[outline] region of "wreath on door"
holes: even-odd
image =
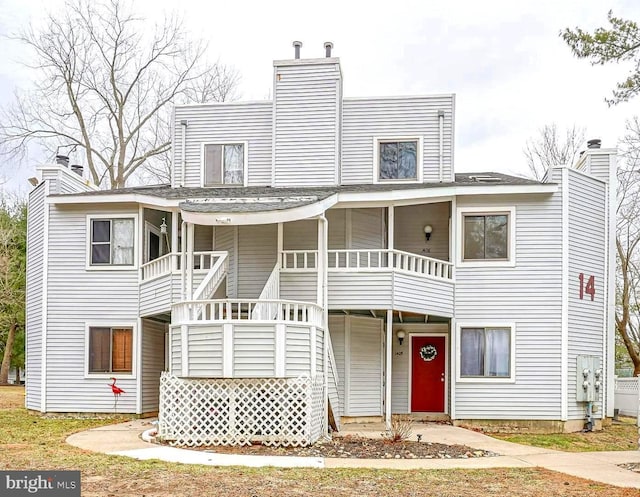
[[[428,345],[421,347],[420,352],[419,350],[420,356],[425,362],[429,362],[434,360],[437,356],[437,352],[436,348],[432,345]]]

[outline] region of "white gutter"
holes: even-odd
[[[439,109],[438,113],[439,127],[439,181],[442,182],[444,181],[443,176],[443,170],[444,164],[443,166],[444,156],[444,111]]]

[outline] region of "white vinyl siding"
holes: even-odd
[[[275,172],[273,179],[273,186],[313,186],[338,184],[337,167],[340,133],[341,80],[339,64],[329,61],[316,64],[297,63],[290,65],[276,65],[275,70],[274,106],[275,116],[274,122]]]
[[[239,227],[227,226],[216,226],[215,231],[215,250],[228,252],[228,267],[226,279],[227,280],[226,289],[228,298],[237,298],[237,284],[238,264],[236,236]]]
[[[376,137],[403,136],[422,136],[422,170],[423,182],[439,181],[439,125],[438,110],[444,110],[444,140],[443,171],[444,181],[453,181],[453,121],[454,95],[441,95],[439,96],[383,98],[344,98],[343,103],[343,127],[341,184],[351,184],[374,183],[376,171],[373,142]]]
[[[276,263],[277,239],[277,226],[274,224],[264,225],[240,226],[238,238],[238,252],[239,256],[237,290],[239,298],[256,299],[262,291]]]
[[[165,370],[165,325],[156,321],[148,320],[142,320],[142,362],[141,366],[142,376],[142,413],[157,412],[159,408],[159,394],[160,376],[161,372]]]
[[[26,323],[25,327],[26,335],[26,408],[36,410],[41,410],[42,367],[43,317],[44,308],[43,301],[44,268],[43,264],[45,257],[44,237],[46,219],[45,190],[46,186],[42,183],[30,193],[27,217],[27,242],[28,248],[26,266]]]
[[[457,267],[456,272],[455,299],[455,316],[457,322],[501,321],[512,322],[517,327],[514,339],[516,369],[514,382],[498,383],[494,381],[467,383],[456,382],[455,386],[456,419],[561,419],[561,339],[562,231],[562,191],[550,195],[462,197],[458,199],[458,209],[477,208],[491,212],[504,210],[504,206],[514,205],[516,210],[515,237],[515,267]]]
[[[190,377],[223,377],[223,357],[222,353],[223,339],[223,335],[222,326],[190,326],[188,336],[188,359],[189,357],[188,372]]]
[[[338,377],[338,394],[341,401],[341,406],[345,405],[345,327],[346,316],[334,315],[329,315],[329,329],[334,355],[336,362],[336,366]]]
[[[384,216],[385,212],[383,208],[374,208],[362,209],[352,209],[351,214],[351,246],[348,248],[357,249],[380,249],[385,248],[385,241],[386,237]]]
[[[394,241],[393,245],[395,249],[442,260],[449,260],[449,226],[450,210],[448,201],[440,203],[395,207],[394,212]],[[431,225],[433,230],[429,242],[425,238],[424,227],[427,224]]]
[[[202,174],[202,144],[207,143],[246,143],[245,154],[247,165],[247,176],[244,180],[248,186],[271,185],[272,156],[272,101],[246,103],[232,102],[179,106],[175,107],[173,127],[174,144],[172,148],[175,185],[179,185],[182,166],[182,136],[183,128],[180,123],[183,119],[189,122],[186,128],[186,179],[185,186],[192,187],[201,186]]]
[[[378,319],[349,316],[348,339],[347,345],[349,358],[346,363],[348,382],[345,416],[374,416],[382,414],[382,321]]]
[[[47,410],[53,412],[113,412],[114,404],[113,395],[101,374],[91,378],[85,378],[85,323],[108,326],[113,323],[136,322],[138,316],[139,276],[137,271],[86,271],[87,219],[107,210],[106,206],[97,204],[91,207],[55,206],[50,207],[48,297],[47,398]],[[117,406],[118,412],[136,412],[138,392],[136,379],[132,378],[123,378],[116,383],[127,393],[120,395]],[[137,208],[124,206],[119,209],[109,205],[108,211],[114,217],[123,218],[137,213]]]
[[[329,250],[342,249],[346,248],[346,209],[331,209],[326,212],[325,215],[328,221],[328,246]]]
[[[566,171],[569,187],[568,197],[569,221],[568,286],[569,290],[568,313],[568,419],[584,419],[585,404],[576,402],[576,356],[581,355],[593,355],[598,357],[604,366],[605,354],[603,342],[604,326],[603,318],[606,287],[605,270],[606,217],[605,183],[570,169]],[[584,292],[584,288],[592,275],[595,279],[595,295],[592,301],[590,295]],[[595,417],[602,417],[602,390],[596,403],[598,410]],[[580,300],[580,274],[583,274],[583,296]]]
[[[236,328],[233,341],[233,371],[234,377],[271,377],[275,376],[275,328],[271,326],[264,326],[256,325],[248,329],[242,329]]]

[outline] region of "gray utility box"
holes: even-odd
[[[603,383],[603,375],[600,357],[596,356],[580,355],[577,358],[576,383],[576,400],[579,402],[596,402],[599,398]]]

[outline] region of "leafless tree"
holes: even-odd
[[[219,63],[205,63],[206,44],[189,41],[181,21],[174,16],[167,16],[162,23],[150,29],[149,22],[133,13],[124,0],[103,0],[99,2],[70,0],[62,13],[50,14],[42,29],[28,29],[13,37],[31,49],[35,57],[30,67],[35,71],[36,81],[33,90],[17,94],[13,104],[0,114],[0,144],[3,152],[15,157],[21,155],[32,140],[43,143],[52,154],[61,146],[74,148],[82,153],[92,181],[110,188],[122,188],[141,166],[152,161],[166,162],[171,144],[168,118],[170,104],[197,101],[225,100],[232,96],[237,87],[238,75],[234,70]]]
[[[563,137],[559,131],[556,124],[552,123],[544,126],[539,130],[539,135],[534,138],[527,140],[524,151],[528,166],[531,173],[535,179],[541,180],[544,176],[549,167],[561,165],[570,165],[574,163],[580,150],[585,140],[585,130],[574,125],[570,128],[566,129]]]
[[[640,122],[637,117],[627,122],[627,133],[622,141],[621,154],[617,173],[618,185],[617,228],[616,239],[617,261],[616,296],[616,328],[627,350],[634,367],[634,375],[640,375],[640,303],[639,299],[640,285],[640,273],[639,269],[640,259]]]

